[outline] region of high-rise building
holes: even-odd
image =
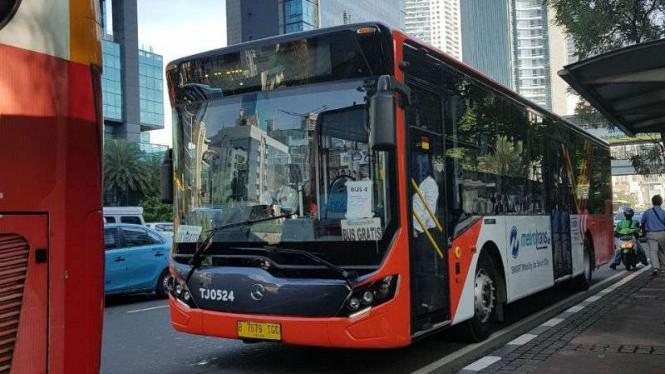
[[[404,0],[366,0],[362,1],[352,0],[267,0],[260,1],[251,0],[226,0],[227,20],[227,45],[263,38],[268,36],[315,29],[319,28],[366,21],[378,21],[400,29],[403,25],[402,4]]]
[[[547,9],[540,0],[513,0],[512,14],[513,18],[512,26],[513,34],[513,55],[516,88],[521,95],[534,102],[549,109],[551,108],[550,74],[549,63],[549,46],[547,14]]]
[[[461,59],[461,43],[460,36],[461,32],[460,13],[460,0],[405,0],[404,13],[405,11],[404,32],[429,44],[458,59]]]
[[[556,75],[559,70],[568,63],[570,54],[568,39],[563,29],[554,22],[553,11],[543,4],[542,0],[465,0],[461,2],[462,30],[462,58],[464,62],[486,74],[505,86],[513,89],[526,98],[556,113],[563,115],[569,114],[567,84]]]
[[[463,51],[462,56],[464,62],[487,75],[508,88],[515,88],[512,59],[512,45],[511,18],[509,1],[463,0],[461,6],[461,31]]]
[[[137,0],[100,0],[102,15],[103,39],[102,43],[103,59],[102,92],[105,138],[122,138],[142,144],[149,143],[148,131],[164,128],[163,73],[163,60],[161,56],[151,51],[138,49]]]
[[[396,28],[402,28],[404,22],[403,9],[403,0],[365,0],[361,1],[355,0],[322,0],[320,3],[320,27],[326,27],[368,21],[379,21]]]

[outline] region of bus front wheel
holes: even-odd
[[[491,334],[496,318],[496,314],[498,302],[497,295],[498,278],[496,268],[490,256],[485,254],[481,254],[475,274],[474,285],[474,317],[465,323],[463,327],[463,333],[466,340],[476,342],[484,340]]]

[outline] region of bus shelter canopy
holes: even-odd
[[[610,121],[628,135],[633,136],[639,133],[665,133],[665,38],[619,49],[565,66],[559,73],[565,81]]]

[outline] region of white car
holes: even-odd
[[[131,224],[146,225],[143,217],[143,207],[104,207],[103,209],[104,223],[127,223]]]

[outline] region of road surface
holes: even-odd
[[[458,341],[453,331],[445,331],[423,339],[406,348],[385,350],[358,350],[328,349],[285,345],[274,343],[262,343],[248,344],[238,341],[189,335],[176,332],[170,326],[167,301],[148,296],[127,296],[108,299],[105,313],[102,364],[102,374],[127,373],[312,373],[366,373],[371,372],[394,373],[405,373],[415,371],[452,353],[465,347],[466,343]],[[518,324],[526,317],[560,301],[574,296],[575,292],[562,288],[542,292],[511,305],[508,310],[510,318],[503,327]],[[594,282],[602,281],[616,273],[604,267],[594,274]]]

